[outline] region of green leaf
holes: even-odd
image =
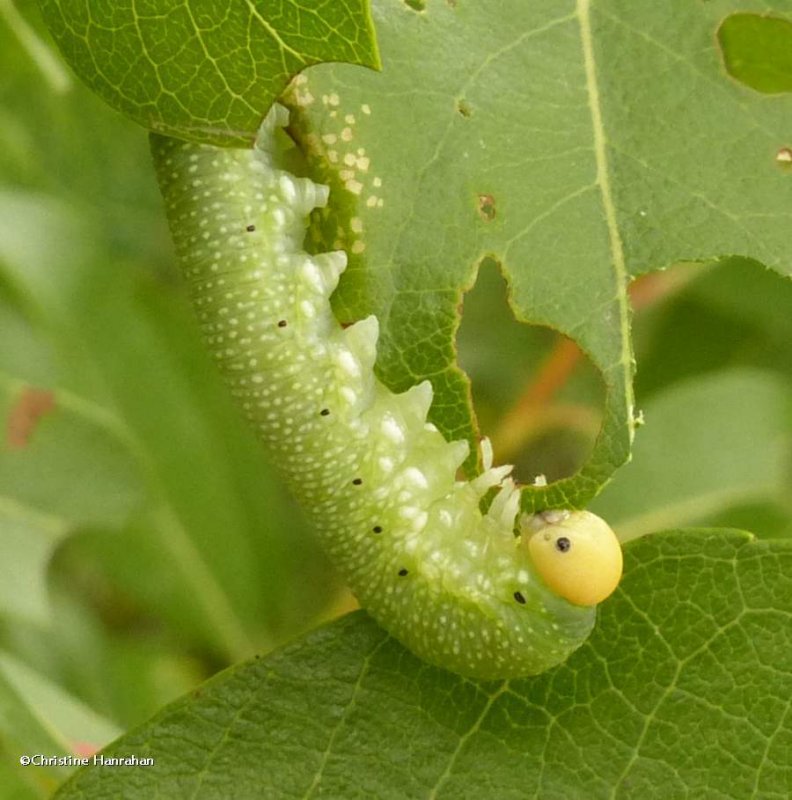
[[[19,768],[4,758],[0,758],[0,800],[43,800],[51,795],[51,791],[46,790],[44,785],[32,786],[35,776],[28,772],[21,774]]]
[[[78,536],[69,541],[59,554],[51,572],[50,587],[52,602],[51,624],[45,629],[27,625],[19,618],[8,618],[2,626],[3,647],[52,681],[123,728],[140,723],[161,707],[195,686],[212,674],[202,664],[192,641],[174,643],[162,626],[155,627],[141,614],[133,615],[132,594],[125,594],[124,589],[96,579],[98,572],[90,561],[82,572],[64,569],[72,549],[69,545],[82,538]],[[70,736],[86,745],[84,749],[95,749],[110,740],[89,731],[82,736]],[[54,718],[59,712],[59,702],[49,712]],[[103,533],[104,540],[116,538]],[[147,623],[146,635],[141,633]]]
[[[678,267],[666,276],[657,276],[658,280],[683,281],[684,287],[636,316],[634,330],[636,354],[640,368],[636,377],[636,392],[642,405],[657,391],[662,391],[675,382],[734,367],[761,368],[786,376],[792,372],[792,318],[789,313],[792,303],[792,282],[773,271],[759,268],[756,263],[741,259],[729,259],[716,264]]]
[[[624,541],[661,529],[701,523],[723,510],[747,503],[775,502],[788,504],[790,456],[792,452],[792,385],[771,373],[744,369],[732,369],[675,384],[648,402],[644,411],[647,426],[637,437],[632,462],[624,466],[605,490],[592,504],[590,509],[607,519]]]
[[[323,0],[286,0],[274,6],[257,0],[219,4],[210,0],[190,0],[176,4],[168,0],[151,0],[143,5],[127,0],[110,3],[56,0],[39,0],[44,19],[66,59],[83,81],[114,107],[149,129],[203,141],[228,144],[250,143],[267,109],[283,90],[291,77],[309,65],[324,61],[344,61],[378,68],[379,60],[367,0],[343,0],[329,4]]]
[[[97,407],[71,394],[36,388],[0,374],[0,418],[3,422],[4,438],[0,448],[0,546],[4,555],[0,562],[0,610],[43,624],[48,620],[48,605],[45,578],[48,561],[56,545],[70,532],[81,526],[121,528],[143,500],[145,489],[140,468],[117,421]]]
[[[84,752],[88,749],[94,750],[117,737],[120,732],[118,728],[99,716],[80,702],[23,663],[6,653],[0,652],[0,672],[5,690],[13,691],[18,699],[22,700],[27,709],[25,713],[46,727],[52,740],[48,742],[20,742],[27,747],[47,744],[56,746],[58,750],[67,753]],[[2,733],[10,739],[14,739],[14,729],[2,723]],[[25,754],[27,750],[21,750],[17,755]]]
[[[718,30],[718,40],[723,53],[724,63],[730,75],[742,83],[758,91],[769,94],[792,91],[792,22],[784,19],[753,14],[733,14],[725,19]]]
[[[27,665],[0,651],[0,752],[4,763],[20,765],[20,757],[38,754],[57,757],[81,754],[113,739],[118,733],[117,729],[60,688],[38,674]],[[16,771],[17,780],[24,776],[30,783],[50,792],[71,771],[70,767],[54,765],[21,765],[21,769]]]
[[[112,416],[90,403],[68,393],[32,387],[0,375],[0,410],[5,423],[5,440],[0,451],[0,485],[10,505],[23,506],[71,525],[118,527],[127,520],[140,502],[143,489],[141,472],[123,428]]]
[[[74,207],[58,199],[34,193],[4,189],[0,191],[0,259],[2,263],[3,283],[9,285],[9,293],[19,295],[18,304],[29,310],[34,298],[51,309],[55,318],[61,313],[66,294],[74,288],[80,265],[92,256],[93,250],[89,226]],[[52,240],[60,242],[60,248],[51,247]]]
[[[319,65],[298,77],[292,87],[293,129],[310,157],[313,172],[333,188],[332,210],[315,218],[315,249],[343,246],[352,256],[334,304],[344,322],[376,313],[382,328],[377,370],[389,386],[397,391],[428,377],[436,390],[432,419],[449,438],[477,439],[465,378],[455,364],[454,339],[462,294],[473,282],[484,257],[497,259],[510,285],[512,307],[517,318],[556,329],[575,339],[601,373],[607,390],[603,427],[589,461],[575,478],[524,491],[524,506],[541,508],[586,503],[629,454],[633,420],[632,374],[627,287],[630,277],[678,262],[742,253],[788,274],[789,175],[775,162],[778,150],[788,146],[792,97],[769,101],[726,79],[713,39],[724,12],[736,2],[639,4],[612,0],[536,4],[513,0],[498,5],[498,14],[478,3],[432,3],[419,13],[406,4],[382,0],[373,6],[385,67],[381,74],[354,71],[343,65]]]
[[[789,736],[788,699],[792,692],[792,544],[758,542],[739,532],[691,530],[647,537],[627,548],[627,577],[613,599],[604,604],[594,636],[566,664],[535,678],[498,684],[478,684],[429,667],[406,652],[362,613],[350,615],[261,661],[249,662],[220,674],[108,748],[106,755],[154,756],[156,763],[129,782],[122,771],[81,770],[55,796],[60,800],[146,797],[155,792],[174,798],[274,797],[413,798],[642,798],[658,795],[730,798],[786,796],[792,783],[792,772],[785,755]]]

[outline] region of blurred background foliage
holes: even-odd
[[[44,70],[22,43],[30,25],[46,41],[34,3],[20,3],[21,20],[4,6],[0,21],[0,66],[3,115],[0,121],[0,397],[4,434],[0,463],[0,742],[0,797],[18,798],[47,789],[62,773],[28,769],[11,778],[11,765],[22,752],[66,753],[94,749],[228,664],[271,648],[349,603],[299,511],[272,476],[272,470],[235,410],[203,348],[178,280],[144,131],[111,111],[71,76],[50,51],[54,66]],[[26,423],[19,409],[31,405],[31,387],[55,392],[38,417]]]
[[[18,753],[88,753],[218,670],[256,652],[264,652],[354,605],[318,548],[314,536],[236,412],[202,347],[178,278],[143,131],[112,112],[73,79],[47,46],[33,2],[0,3],[0,93],[0,396],[4,433],[0,459],[0,798],[44,797],[64,771],[16,769]],[[594,504],[626,538],[671,526],[710,524],[746,528],[761,536],[788,536],[792,530],[790,491],[792,284],[752,262],[732,260],[710,265],[683,265],[642,278],[633,287],[637,398],[647,426],[637,434],[635,455]],[[470,376],[481,433],[492,437],[497,460],[514,462],[522,481],[571,475],[584,462],[600,426],[603,392],[599,376],[574,344],[551,331],[517,322],[507,304],[507,287],[494,260],[485,260],[474,288],[465,296],[458,340],[460,362]]]

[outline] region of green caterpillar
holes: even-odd
[[[280,170],[274,162],[276,128],[289,120],[285,109],[275,105],[261,126],[254,150],[224,149],[152,135],[152,150],[176,248],[207,342],[236,398],[302,504],[309,511],[333,560],[364,607],[390,633],[424,660],[470,677],[497,679],[535,674],[561,662],[587,638],[595,620],[595,604],[613,592],[621,573],[621,549],[610,527],[589,512],[549,511],[521,521],[522,534],[515,535],[520,491],[510,477],[510,466],[492,468],[490,447],[484,449],[485,472],[465,483],[454,478],[469,449],[466,442],[448,442],[427,419],[433,388],[426,381],[397,396],[382,385],[373,374],[379,323],[371,316],[343,330],[332,315],[329,299],[347,262],[343,251],[311,256],[303,250],[307,214],[328,201],[328,188]],[[486,514],[480,511],[480,499],[494,486],[499,489]]]

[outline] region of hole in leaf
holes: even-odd
[[[775,158],[777,163],[782,169],[787,170],[792,169],[792,148],[786,147],[782,147],[777,152]]]
[[[550,482],[575,474],[589,457],[601,426],[605,392],[600,374],[573,341],[546,327],[527,324],[517,320],[507,302],[507,285],[494,258],[485,258],[480,266],[476,284],[465,296],[461,323],[457,336],[458,361],[471,380],[472,397],[481,431],[492,440],[496,464],[513,463],[515,476],[520,482],[530,484],[541,474]]]
[[[496,213],[496,202],[494,196],[490,194],[478,194],[478,213],[482,219],[488,222],[494,220]]]
[[[773,94],[792,91],[792,22],[780,18],[747,13],[737,13],[729,16],[723,21],[717,32],[717,38],[726,70],[735,80],[759,92]]]

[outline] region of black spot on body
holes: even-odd
[[[357,486],[362,485],[363,481],[362,478],[355,478],[352,482],[353,484]]]
[[[375,534],[381,534],[383,530],[381,526],[377,525],[372,529]]]
[[[279,328],[280,326],[281,328],[286,327],[288,323],[287,322],[286,320],[281,320],[277,323]]]
[[[516,601],[520,604],[525,604],[526,600],[524,596],[521,592],[517,591],[515,591],[513,596]]]
[[[571,541],[566,537],[559,537],[555,543],[556,549],[560,552],[564,553],[569,551],[571,547]]]
[[[325,408],[320,411],[320,415],[325,416],[329,415],[330,413],[329,409]]]
[[[405,568],[403,568],[399,570],[398,575],[401,577],[407,576],[409,571]]]
[[[246,231],[249,232],[253,232],[256,230],[256,226],[254,224],[250,224],[246,226]]]

